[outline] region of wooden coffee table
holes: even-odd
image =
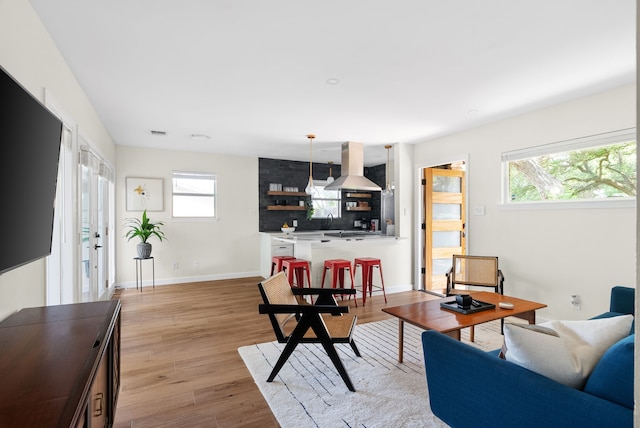
[[[403,349],[404,321],[426,330],[435,330],[460,340],[460,331],[464,328],[512,316],[527,320],[531,324],[535,324],[535,311],[548,305],[490,292],[478,292],[469,292],[475,300],[494,304],[496,308],[469,314],[463,314],[441,308],[440,303],[455,300],[455,297],[449,297],[399,306],[385,308],[381,310],[399,319],[399,352],[398,361],[403,363]],[[498,306],[500,302],[508,302],[514,305],[514,309],[503,309]]]

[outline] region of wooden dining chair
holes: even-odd
[[[452,266],[446,274],[447,282],[446,295],[450,296],[458,294],[465,294],[477,287],[486,287],[493,288],[495,293],[504,294],[504,277],[501,271],[498,267],[498,257],[488,256],[453,255]],[[473,342],[475,338],[474,333],[475,333],[473,325],[470,329],[470,340]],[[504,324],[504,318],[501,321],[501,329]]]
[[[360,353],[352,337],[357,319],[355,314],[349,314],[348,306],[338,306],[334,294],[355,294],[356,289],[330,288],[292,288],[283,272],[279,272],[258,284],[264,303],[259,305],[259,313],[268,314],[278,342],[286,344],[267,381],[271,383],[299,343],[320,343],[326,352],[350,391],[356,391],[334,346],[337,343],[345,343],[350,345],[357,357],[361,357]],[[296,296],[316,295],[315,304],[309,304],[303,301],[299,302]]]

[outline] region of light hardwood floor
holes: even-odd
[[[147,287],[141,292],[134,289],[118,289],[113,297],[122,302],[122,334],[121,387],[116,413],[115,428],[131,427],[275,427],[279,426],[237,351],[240,346],[276,340],[267,316],[258,314],[258,305],[261,301],[257,285],[261,277],[238,279]],[[344,301],[358,317],[358,324],[389,318],[380,308],[436,298],[426,293],[411,291],[388,295],[386,305],[381,294],[375,292],[372,299],[367,298],[367,306],[355,308],[353,301]]]

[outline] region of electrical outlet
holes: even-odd
[[[581,305],[580,296],[575,294],[572,294],[571,297],[571,303],[574,310],[581,310]]]
[[[298,222],[295,218],[292,222],[292,226],[295,227],[299,226],[298,225]]]
[[[174,262],[173,265],[173,270],[177,270],[179,267],[179,266],[178,262]]]

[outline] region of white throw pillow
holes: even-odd
[[[608,348],[629,334],[633,318],[632,314],[615,317],[580,321],[552,321],[535,326],[523,324],[505,324],[503,353],[505,359],[570,387],[581,389],[594,367]]]

